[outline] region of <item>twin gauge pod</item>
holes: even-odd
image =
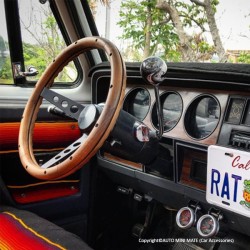
[[[199,235],[205,238],[209,238],[215,236],[216,236],[219,231],[220,227],[219,222],[223,217],[219,210],[218,211],[214,209],[210,209],[208,213],[208,214],[203,215],[197,220],[197,214],[201,209],[199,205],[197,204],[190,204],[186,207],[184,207],[179,210],[176,217],[176,222],[179,227],[183,229],[188,229],[195,225],[196,224],[197,231]]]

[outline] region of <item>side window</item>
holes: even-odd
[[[8,84],[13,83],[13,80],[11,67],[10,56],[8,38],[7,34],[6,21],[4,7],[4,1],[0,1],[0,17],[1,21],[0,38],[0,84]]]
[[[66,45],[65,41],[57,22],[50,8],[49,1],[27,0],[16,0],[18,3],[19,15],[19,19],[21,31],[23,54],[25,72],[32,66],[38,71],[38,75],[25,78],[28,82],[36,82],[47,67]],[[8,47],[8,41],[6,23],[4,8],[4,1],[0,1],[0,11],[2,22],[4,23],[4,27],[0,31],[0,84],[13,83],[12,71]],[[56,83],[74,84],[78,78],[78,72],[74,62],[70,62],[58,76],[55,80]]]
[[[29,66],[34,66],[38,71],[40,73],[31,80],[37,81],[46,68],[66,45],[61,32],[51,10],[49,5],[49,1],[44,1],[30,0],[28,1],[18,0],[22,39],[23,40],[24,62],[26,70]],[[55,80],[55,82],[59,82],[74,83],[78,77],[77,70],[74,63],[72,62],[68,64]],[[43,4],[40,2],[46,2]]]

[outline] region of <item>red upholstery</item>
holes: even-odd
[[[29,212],[6,207],[0,207],[0,249],[3,250],[57,250],[61,249],[74,250],[90,250],[91,248],[78,237],[53,224],[48,221],[41,218],[32,213]]]

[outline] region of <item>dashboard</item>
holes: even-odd
[[[98,157],[99,164],[104,171],[108,171],[108,175],[117,183],[119,187],[132,188],[144,195],[149,196],[165,204],[178,210],[193,202],[198,202],[201,206],[204,215],[214,208],[223,212],[225,219],[221,223],[234,230],[250,235],[250,230],[244,231],[250,219],[226,209],[208,203],[206,199],[208,154],[208,146],[215,145],[240,150],[246,152],[250,151],[250,94],[246,91],[230,87],[230,83],[218,81],[200,80],[185,78],[178,79],[169,77],[159,86],[160,100],[163,116],[164,133],[160,143],[159,156],[156,162],[152,164],[140,164],[140,162],[132,161],[101,151]],[[157,131],[159,129],[154,88],[143,81],[141,77],[134,72],[128,72],[127,85],[123,106],[123,110],[135,117],[153,131]],[[92,78],[92,96],[94,103],[101,103],[105,101],[109,86],[109,71],[97,71]]]
[[[204,145],[216,144],[223,119],[230,95],[230,91],[224,92],[217,90],[210,90],[195,88],[188,89],[181,87],[171,86],[163,84],[160,87],[160,98],[163,114],[164,132],[163,136],[167,138],[175,138]],[[123,105],[123,109],[147,125],[151,130],[158,130],[158,125],[154,91],[153,87],[147,84],[139,77],[128,77],[127,84],[126,94]],[[99,103],[104,102],[108,91],[109,77],[103,76],[104,77],[99,77],[93,92],[97,94],[93,98],[95,103]]]

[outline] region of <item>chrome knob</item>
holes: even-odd
[[[163,118],[163,112],[161,106],[159,91],[159,85],[165,78],[163,77],[167,71],[167,66],[166,64],[161,58],[153,56],[148,58],[143,61],[140,68],[140,72],[143,79],[148,83],[152,85],[153,85],[155,93],[157,114],[159,126],[159,131],[157,132],[157,136],[160,140],[164,131]]]
[[[143,79],[150,84],[151,84],[155,86],[159,85],[165,78],[162,76],[166,74],[167,70],[167,66],[166,64],[161,58],[153,56],[148,58],[143,61],[140,68],[140,72]]]

